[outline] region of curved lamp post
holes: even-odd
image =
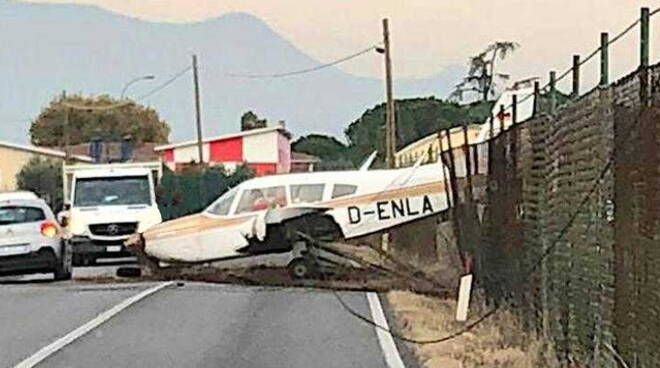
[[[124,98],[125,93],[130,86],[135,83],[144,80],[151,80],[155,79],[155,75],[147,75],[139,77],[133,79],[126,83],[122,90],[120,97],[120,100],[123,100]]]

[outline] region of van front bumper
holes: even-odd
[[[68,240],[71,245],[72,253],[76,258],[80,257],[107,258],[112,258],[129,257],[133,255],[124,244],[124,240],[106,241],[101,241],[83,237],[74,237]]]

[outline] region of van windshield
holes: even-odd
[[[82,178],[76,179],[74,198],[74,206],[82,206],[127,205],[136,205],[140,204],[151,205],[151,196],[149,180],[147,176],[129,176],[127,177]]]

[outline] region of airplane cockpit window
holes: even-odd
[[[208,212],[215,215],[224,216],[229,214],[230,209],[238,190],[236,187],[225,193],[213,204],[209,207]]]
[[[242,195],[236,210],[236,214],[251,212],[274,208],[282,207],[287,205],[285,190],[285,186],[274,186],[276,187],[261,188],[245,190]]]
[[[291,199],[292,203],[311,203],[318,202],[322,201],[325,184],[304,184],[302,185],[292,185],[290,189]]]
[[[335,184],[333,188],[332,195],[332,199],[337,198],[354,194],[357,190],[357,186],[353,185],[341,184]]]

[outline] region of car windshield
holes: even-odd
[[[34,207],[20,206],[8,206],[4,207],[0,207],[0,225],[6,225],[26,223],[41,221],[45,219],[45,215],[43,210],[39,208]]]
[[[238,188],[236,187],[226,192],[217,199],[212,205],[208,207],[207,212],[216,215],[223,216],[228,215],[237,192]]]
[[[75,186],[74,201],[74,206],[93,206],[116,205],[126,205],[151,204],[151,200],[149,180],[147,176],[131,176],[129,177],[82,178],[76,180]]]

